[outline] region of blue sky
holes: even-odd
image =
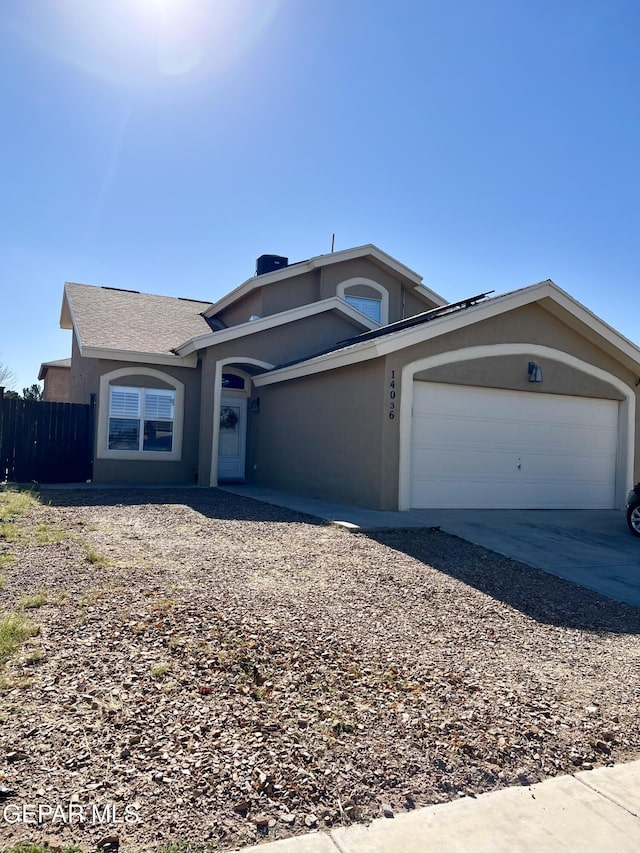
[[[35,382],[40,362],[70,355],[70,333],[57,328],[64,280],[214,300],[253,274],[257,255],[276,252],[296,261],[330,251],[332,232],[338,249],[373,242],[421,274],[426,284],[451,301],[490,289],[504,292],[548,277],[625,335],[640,344],[637,316],[640,213],[640,6],[633,0],[293,0],[2,0],[0,7],[0,104],[2,120],[0,267],[2,314],[0,361],[16,373],[16,389]]]

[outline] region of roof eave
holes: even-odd
[[[68,282],[65,282],[61,307],[59,324],[62,329],[72,330],[74,327],[73,317],[69,299],[68,300],[67,289]]]
[[[89,346],[80,346],[81,357],[107,360],[124,361],[136,363],[193,368],[197,367],[197,353],[182,355],[163,352],[147,352],[131,351],[113,348]]]
[[[604,344],[603,349],[612,351],[623,364],[630,370],[640,373],[640,348],[599,317],[553,282],[545,282],[553,291],[551,303],[559,306],[573,316],[580,322],[593,331]]]

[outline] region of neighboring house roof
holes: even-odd
[[[184,363],[173,351],[183,341],[212,331],[202,315],[203,309],[211,304],[206,302],[75,283],[65,283],[60,324],[62,328],[74,329],[82,355],[92,357],[123,358],[144,354],[151,363]]]
[[[38,380],[44,380],[46,373],[49,368],[65,368],[70,369],[71,365],[71,358],[63,358],[65,359],[54,360],[42,363],[38,375]]]
[[[280,366],[253,379],[256,386],[265,385],[313,374],[378,357],[474,324],[522,306],[536,302],[542,303],[544,308],[583,333],[632,371],[640,373],[640,349],[550,280],[545,281],[491,298],[476,297],[424,313],[342,342],[330,350],[295,363]]]
[[[308,260],[291,264],[272,272],[254,276],[247,280],[213,304],[203,313],[207,317],[212,317],[242,298],[257,288],[336,263],[367,258],[411,284],[417,292],[437,305],[446,305],[446,300],[438,294],[423,285],[421,276],[374,245],[369,244],[362,246],[314,257]]]

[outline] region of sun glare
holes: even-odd
[[[108,81],[136,86],[151,86],[164,78],[193,77],[222,74],[253,46],[269,28],[282,0],[110,0],[104,3],[88,3],[84,0],[49,0],[36,16],[28,4],[18,6],[13,26],[40,50],[77,69]]]
[[[188,1],[182,0],[137,0],[140,6],[148,8],[152,12],[168,14],[168,13],[175,14],[179,13],[179,7],[189,5]]]

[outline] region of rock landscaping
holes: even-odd
[[[0,619],[26,626],[13,650],[0,657],[0,843],[4,851],[21,842],[145,853],[206,853],[394,814],[413,808],[639,757],[640,612],[436,530],[353,532],[219,490],[48,490],[13,514],[0,493]]]

